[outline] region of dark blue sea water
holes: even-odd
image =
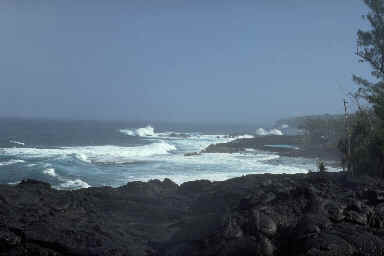
[[[79,121],[0,119],[0,183],[8,183],[13,184],[27,178],[39,179],[50,183],[55,187],[61,189],[74,189],[92,186],[121,186],[129,181],[170,178],[178,183],[198,179],[221,180],[253,173],[298,173],[307,171],[315,168],[315,160],[311,159],[282,157],[268,152],[250,150],[245,153],[231,154],[205,154],[198,156],[185,157],[183,153],[199,151],[213,143],[227,142],[235,138],[228,138],[227,134],[234,134],[238,137],[250,137],[256,134],[262,135],[279,132],[258,126],[232,125],[179,124],[144,122]]]

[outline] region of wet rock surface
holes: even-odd
[[[52,189],[48,184],[28,179],[16,186],[0,185],[0,255],[165,255],[169,256],[184,255],[188,256],[197,255],[269,255],[384,255],[384,182],[369,178],[352,178],[342,173],[312,173],[292,175],[250,175],[221,182],[200,181],[188,182],[179,186],[168,179],[163,181],[133,182],[118,188],[103,187],[83,189],[74,191],[60,191]]]

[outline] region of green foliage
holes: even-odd
[[[302,143],[306,146],[319,146],[333,149],[337,148],[338,141],[344,136],[344,115],[338,115],[324,114],[322,115],[317,115],[301,116],[278,120],[276,123],[277,127],[287,123],[290,127],[300,129],[303,133],[303,139]]]
[[[344,134],[344,121],[342,116],[328,115],[321,116],[311,116],[303,118],[298,122],[298,128],[304,131],[305,135],[305,144],[310,145],[320,145],[333,148],[337,146],[337,142],[341,139]]]
[[[380,135],[377,133],[381,130],[378,124],[380,121],[372,111],[363,111],[363,110],[355,113],[351,118],[351,124],[349,135],[340,140],[338,146],[339,150],[343,153],[343,157],[342,162],[345,168],[355,174],[367,174],[373,176],[382,176],[382,166],[383,158]]]
[[[355,95],[357,98],[364,99],[369,103],[370,108],[365,110],[360,108],[357,112],[348,118],[348,129],[346,134],[342,140],[341,139],[338,146],[343,155],[343,165],[350,171],[355,174],[367,174],[377,176],[384,177],[384,0],[363,0],[370,10],[364,18],[370,23],[370,29],[366,31],[359,30],[357,34],[357,43],[358,49],[356,54],[360,58],[360,62],[367,63],[371,66],[372,81],[358,76],[353,76],[353,80],[360,86]]]
[[[364,1],[370,10],[368,14],[364,16],[369,22],[371,26],[371,29],[366,31],[359,30],[357,34],[357,47],[358,45],[357,55],[360,59],[360,62],[368,63],[372,69],[371,75],[373,76],[374,80],[373,82],[358,76],[353,76],[353,79],[360,87],[357,93],[361,97],[365,98],[370,103],[371,103],[376,115],[381,119],[384,120],[384,0],[364,0]]]
[[[321,172],[325,172],[326,170],[325,163],[324,162],[320,160],[317,165],[318,165],[318,171]]]

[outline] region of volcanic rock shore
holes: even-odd
[[[16,186],[0,185],[0,255],[150,255],[154,256],[231,255],[293,255],[297,256],[304,255],[384,255],[384,182],[370,178],[353,178],[343,173],[309,173],[311,174],[281,175],[262,174],[240,177],[221,182],[212,182],[204,180],[184,183],[180,186],[167,179],[163,181],[133,182],[118,188],[104,187],[90,188],[73,191],[60,191],[51,188],[49,184],[33,180],[26,180]]]
[[[281,156],[295,157],[316,158],[328,161],[339,161],[341,157],[340,153],[336,147],[330,147],[320,143],[309,144],[303,143],[305,137],[300,135],[295,136],[291,135],[285,135],[281,136],[277,135],[269,135],[267,136],[258,136],[254,138],[245,138],[237,139],[231,142],[212,144],[200,152],[203,153],[234,153],[243,152],[248,149],[252,149],[271,152],[279,154]],[[278,146],[282,144],[282,148]],[[290,147],[283,147],[285,146],[292,146]]]

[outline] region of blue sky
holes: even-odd
[[[367,27],[366,22],[360,17],[368,11],[361,0],[322,1],[282,0],[241,1],[185,1],[179,0],[149,1],[92,1],[88,0],[70,1],[22,1],[14,0],[0,2],[0,116],[38,117],[84,119],[98,119],[233,122],[262,122],[290,116],[325,113],[338,113],[343,111],[342,99],[347,92],[356,88],[351,80],[352,74],[368,74],[365,64],[359,64],[355,55],[357,29]]]

